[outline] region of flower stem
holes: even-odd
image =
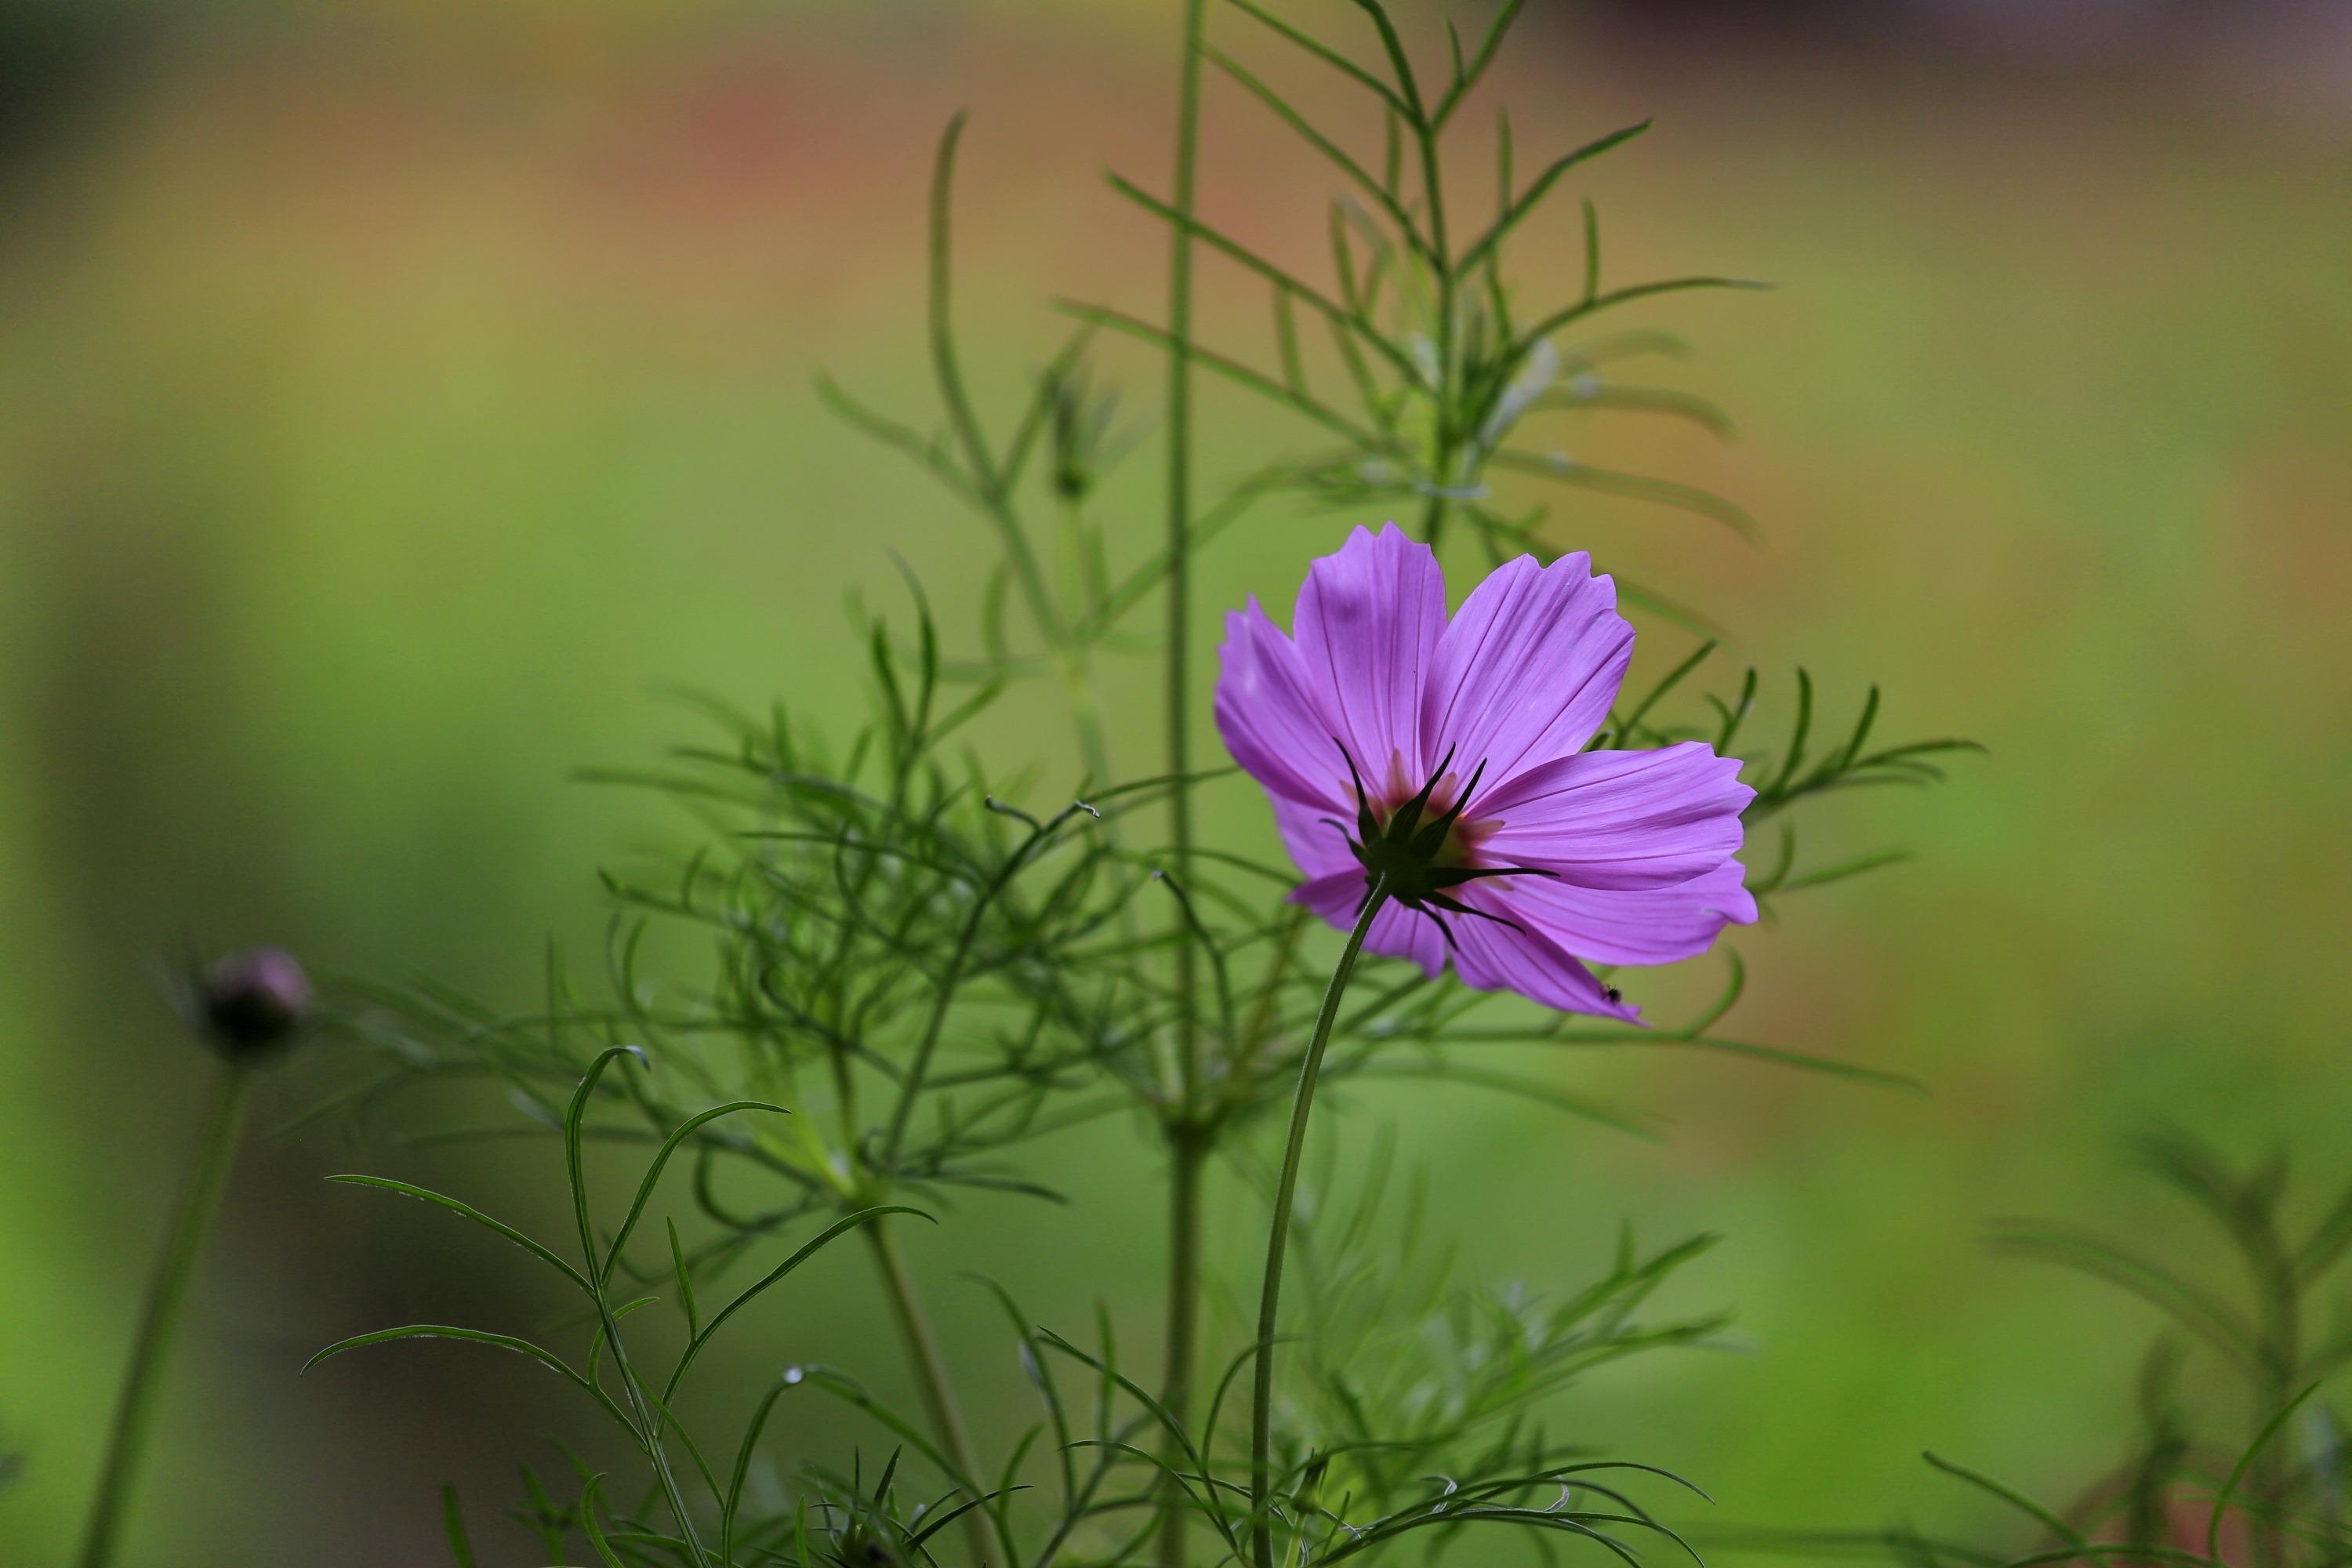
[[[1351,973],[1370,929],[1386,901],[1386,886],[1375,880],[1330,978],[1303,1058],[1281,1163],[1270,1228],[1259,1313],[1252,1398],[1251,1494],[1255,1568],[1274,1568],[1274,1526],[1270,1503],[1272,1479],[1271,1433],[1274,1351],[1282,1274],[1307,1128],[1322,1061]]]
[[[876,1220],[863,1227],[893,1310],[924,1403],[942,1451],[959,1473],[951,1479],[978,1496],[981,1481],[968,1432],[935,1337],[904,1260],[883,1220]],[[961,1522],[973,1568],[981,1568],[997,1558],[986,1507],[976,1507],[963,1514]]]
[[[1173,201],[1178,216],[1171,237],[1168,323],[1167,615],[1165,663],[1167,770],[1174,780],[1170,797],[1173,871],[1180,883],[1189,885],[1192,833],[1189,775],[1192,426],[1191,365],[1192,245],[1198,133],[1200,66],[1206,0],[1185,0],[1183,43],[1181,66]],[[1174,955],[1181,1086],[1189,1096],[1199,1075],[1197,1018],[1194,1007],[1196,961],[1192,943],[1180,942]]]
[[[245,1064],[223,1062],[214,1104],[191,1163],[177,1214],[148,1294],[79,1559],[80,1568],[105,1568],[114,1560],[119,1536],[153,1422],[171,1350],[184,1315],[190,1282],[233,1161],[252,1075]]]
[[[1210,1144],[1202,1129],[1188,1122],[1168,1130],[1171,1154],[1168,1278],[1161,1404],[1174,1424],[1180,1427],[1189,1420],[1190,1397],[1194,1378],[1194,1351],[1199,1333],[1203,1186]],[[1155,1548],[1160,1568],[1182,1568],[1186,1559],[1186,1494],[1172,1468],[1181,1462],[1183,1446],[1176,1431],[1168,1435],[1170,1473],[1162,1479]]]
[[[1180,885],[1189,886],[1192,837],[1189,774],[1192,430],[1191,346],[1192,260],[1205,0],[1184,0],[1172,195],[1177,220],[1171,226],[1169,270],[1168,433],[1165,521],[1168,552],[1166,678],[1166,767],[1173,780],[1170,803],[1172,870]],[[1163,1407],[1179,1427],[1189,1419],[1200,1292],[1201,1189],[1207,1149],[1195,1126],[1203,1076],[1196,1011],[1197,960],[1191,940],[1179,942],[1174,957],[1177,1092],[1171,1142],[1174,1161],[1171,1175],[1168,1310],[1161,1395]],[[1162,1480],[1155,1553],[1160,1568],[1183,1568],[1186,1561],[1185,1496],[1172,1471],[1181,1438],[1170,1433],[1171,1473]]]

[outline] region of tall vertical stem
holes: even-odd
[[[1173,869],[1180,885],[1189,886],[1192,830],[1189,775],[1192,429],[1191,338],[1192,224],[1195,198],[1201,62],[1206,0],[1184,0],[1172,199],[1178,220],[1171,226],[1169,270],[1166,520],[1168,566],[1165,712],[1167,768],[1171,776],[1171,817]],[[1190,939],[1178,944],[1174,967],[1177,1083],[1171,1132],[1172,1155],[1168,1304],[1161,1401],[1178,1425],[1189,1421],[1200,1288],[1201,1191],[1206,1152],[1197,1123],[1202,1071],[1196,1006],[1197,959]],[[1183,1568],[1186,1560],[1185,1499],[1172,1471],[1162,1481],[1156,1552],[1160,1568]],[[1181,1447],[1171,1433],[1171,1459]]]
[[[1275,1568],[1274,1526],[1269,1500],[1272,1484],[1271,1429],[1274,1353],[1282,1274],[1306,1133],[1320,1067],[1351,973],[1370,928],[1387,900],[1384,884],[1374,881],[1329,981],[1303,1058],[1281,1163],[1269,1233],[1258,1320],[1252,1404],[1251,1490],[1255,1568]]]
[[[934,1335],[903,1258],[882,1219],[865,1225],[862,1231],[872,1251],[919,1385],[920,1394],[943,1452],[959,1473],[953,1479],[978,1493],[981,1480],[969,1435]],[[982,1568],[998,1556],[986,1507],[976,1507],[964,1513],[961,1521],[973,1568]]]
[[[1444,492],[1457,482],[1453,469],[1456,450],[1454,397],[1457,378],[1457,282],[1448,237],[1437,130],[1424,116],[1416,126],[1431,230],[1431,247],[1433,256],[1437,319],[1434,324],[1438,353],[1438,384],[1433,393],[1435,432],[1431,477],[1438,491],[1430,497],[1423,519],[1423,538],[1433,550],[1441,544],[1447,510]]]
[[[249,1068],[234,1061],[223,1063],[214,1104],[191,1163],[178,1210],[148,1295],[79,1562],[81,1568],[106,1568],[113,1562],[127,1506],[132,1495],[194,1273],[231,1166],[252,1078]]]
[[[1201,47],[1206,0],[1185,0],[1183,50],[1181,68],[1173,204],[1179,218],[1171,226],[1170,257],[1167,511],[1168,578],[1165,721],[1168,771],[1178,780],[1170,792],[1174,870],[1180,883],[1189,879],[1192,831],[1190,794],[1182,779],[1191,770],[1189,765],[1192,432],[1191,360],[1192,254],[1198,126]],[[1193,1004],[1197,963],[1190,943],[1181,943],[1176,958],[1181,1085],[1189,1091],[1198,1075],[1197,1015]]]
[[[1171,1152],[1168,1271],[1161,1403],[1177,1424],[1187,1423],[1199,1330],[1203,1186],[1210,1145],[1208,1134],[1198,1124],[1187,1123],[1168,1130]],[[1176,1479],[1176,1468],[1182,1463],[1182,1444],[1172,1431],[1169,1434],[1164,1460],[1171,1468],[1163,1474],[1155,1548],[1160,1568],[1182,1568],[1187,1557],[1185,1489]]]

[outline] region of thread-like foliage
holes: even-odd
[[[716,1491],[702,1449],[677,1420],[673,1406],[688,1372],[718,1329],[844,1234],[894,1213],[920,1214],[904,1205],[875,1205],[835,1221],[701,1323],[692,1309],[692,1287],[681,1260],[676,1279],[689,1329],[669,1372],[657,1382],[640,1370],[620,1321],[651,1302],[650,1297],[622,1298],[614,1280],[630,1231],[642,1217],[674,1152],[698,1131],[741,1113],[783,1113],[781,1107],[746,1101],[714,1107],[673,1129],[645,1170],[625,1222],[607,1237],[596,1227],[583,1154],[589,1107],[609,1068],[642,1056],[632,1047],[614,1047],[594,1058],[566,1103],[560,1129],[570,1191],[578,1224],[578,1262],[461,1200],[403,1182],[352,1174],[331,1179],[424,1201],[511,1243],[555,1275],[579,1299],[589,1338],[584,1356],[568,1356],[528,1336],[439,1323],[415,1323],[358,1334],[329,1345],[311,1357],[304,1371],[347,1352],[409,1340],[452,1340],[520,1354],[564,1379],[616,1427],[648,1471],[645,1500],[610,1515],[602,1504],[602,1476],[582,1470],[580,1501],[559,1518],[550,1547],[560,1551],[563,1535],[575,1526],[609,1563],[677,1563],[696,1568],[733,1561],[707,1544],[708,1523],[688,1498],[693,1478]],[[472,1548],[458,1500],[452,1489],[444,1495],[445,1518],[453,1553],[461,1565],[471,1561]],[[731,1534],[740,1490],[724,1497],[718,1523],[721,1540]]]
[[[1614,382],[1606,367],[1646,353],[1680,352],[1679,341],[1657,333],[1571,337],[1593,319],[1642,300],[1694,289],[1762,287],[1740,279],[1692,275],[1603,289],[1597,212],[1586,202],[1583,288],[1571,298],[1545,304],[1526,300],[1506,269],[1510,245],[1580,167],[1640,135],[1647,121],[1612,131],[1550,158],[1522,183],[1507,113],[1498,113],[1495,135],[1496,186],[1490,216],[1474,228],[1446,166],[1446,134],[1496,59],[1523,5],[1503,5],[1471,50],[1449,26],[1450,58],[1441,86],[1418,73],[1386,8],[1370,0],[1360,5],[1378,63],[1363,65],[1347,47],[1319,39],[1252,0],[1228,0],[1251,26],[1353,83],[1381,132],[1383,153],[1375,168],[1347,153],[1348,132],[1324,125],[1235,52],[1208,45],[1210,63],[1330,167],[1340,187],[1328,207],[1328,279],[1320,282],[1115,173],[1113,190],[1160,222],[1185,226],[1209,251],[1262,282],[1269,293],[1272,362],[1192,344],[1188,352],[1204,370],[1287,414],[1334,447],[1298,456],[1251,482],[1300,492],[1330,508],[1414,513],[1422,537],[1435,545],[1463,519],[1493,561],[1527,551],[1549,557],[1545,505],[1506,509],[1491,488],[1494,475],[1518,474],[1570,489],[1659,503],[1754,533],[1753,521],[1729,501],[1692,486],[1579,461],[1533,435],[1538,416],[1622,410],[1677,416],[1727,435],[1730,422],[1707,401],[1675,389]],[[1106,306],[1066,306],[1083,322],[1164,348],[1174,346],[1164,328]],[[1308,336],[1328,340],[1310,359]]]

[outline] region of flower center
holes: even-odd
[[[1427,854],[1429,864],[1442,869],[1467,866],[1478,846],[1501,825],[1492,820],[1473,820],[1463,815],[1470,795],[1456,775],[1450,771],[1441,773],[1428,788],[1420,806],[1421,826],[1444,825],[1444,836]],[[1413,827],[1404,820],[1423,792],[1402,781],[1401,757],[1391,761],[1390,780],[1386,786],[1366,795],[1376,832],[1383,841],[1398,831],[1413,837]]]
[[[1552,874],[1536,868],[1469,865],[1473,853],[1500,824],[1488,820],[1463,821],[1464,810],[1476,794],[1486,763],[1476,764],[1466,785],[1458,785],[1450,767],[1454,754],[1450,747],[1430,777],[1408,795],[1401,758],[1391,758],[1382,806],[1376,811],[1351,755],[1337,740],[1349,768],[1358,805],[1354,832],[1335,818],[1324,819],[1345,835],[1367,878],[1367,899],[1375,885],[1401,905],[1430,917],[1451,947],[1454,939],[1439,911],[1486,919],[1521,929],[1503,916],[1468,906],[1452,896],[1450,890],[1482,878]]]

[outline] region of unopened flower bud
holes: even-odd
[[[312,1002],[312,985],[293,955],[276,948],[256,948],[225,957],[205,975],[200,993],[202,1021],[209,1040],[224,1056],[239,1060],[257,1059],[286,1047],[301,1026]]]
[[[1083,500],[1092,490],[1113,457],[1108,438],[1118,403],[1117,393],[1094,391],[1083,366],[1050,372],[1047,385],[1053,458],[1053,486],[1057,496],[1069,502]]]

